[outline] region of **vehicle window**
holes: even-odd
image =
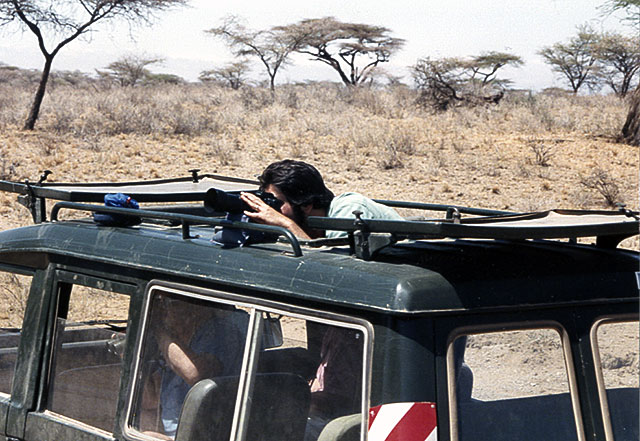
[[[47,409],[54,412],[110,432],[114,426],[120,380],[129,301],[128,296],[86,287],[60,284],[54,349],[52,357]]]
[[[362,413],[362,402],[364,334],[362,330],[319,320],[222,300],[218,301],[158,289],[152,290],[148,302],[147,319],[142,336],[132,406],[128,416],[132,435],[143,439],[142,434],[160,439],[172,439],[178,433],[180,439],[198,441],[235,439],[284,441],[289,440],[315,440],[328,422],[345,415]]]
[[[637,321],[632,322],[605,322],[598,325],[596,335],[598,352],[600,359],[601,373],[605,388],[610,418],[615,440],[640,440],[638,429],[639,412],[638,399],[640,375],[639,366],[639,326]]]
[[[222,398],[216,402],[216,432],[229,431],[235,402],[249,321],[249,312],[226,304],[212,302],[169,292],[157,291],[150,298],[138,369],[138,392],[131,426],[141,433],[163,439],[175,436],[182,406],[186,396],[193,385],[206,378],[220,378],[216,390]]]
[[[260,352],[259,372],[256,378],[256,385],[265,382],[263,396],[256,409],[252,409],[252,416],[246,439],[255,439],[255,434],[260,433],[261,425],[266,427],[267,439],[277,440],[279,432],[285,440],[315,441],[328,423],[344,416],[358,414],[362,411],[362,401],[364,334],[362,330],[321,323],[308,319],[283,316],[281,320],[284,338],[282,347],[265,349]],[[275,403],[268,400],[270,378],[277,378],[284,386],[273,392],[280,397]],[[268,416],[266,425],[261,422],[260,414]],[[351,433],[360,439],[360,428]],[[285,408],[280,408],[278,402],[283,404]],[[287,419],[292,424],[286,425]]]
[[[452,356],[448,358],[454,365],[457,412],[457,430],[460,440],[506,440],[577,439],[576,428],[561,337],[557,331],[550,329],[534,329],[467,335],[456,340],[452,348]]]
[[[21,329],[32,277],[13,274],[11,273],[0,273],[0,389],[0,393],[10,394],[11,390]]]

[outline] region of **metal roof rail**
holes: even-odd
[[[247,222],[231,221],[226,219],[191,215],[141,209],[123,208],[63,201],[57,203],[51,208],[51,221],[58,221],[58,217],[60,209],[66,209],[82,211],[87,211],[95,213],[111,213],[139,217],[145,219],[158,219],[174,222],[182,227],[182,239],[188,239],[193,238],[190,233],[190,225],[207,225],[217,227],[221,227],[254,231],[273,234],[284,238],[290,244],[294,257],[300,257],[303,255],[299,241],[293,233],[286,228]]]
[[[45,182],[50,173],[46,169],[36,184],[26,180],[22,182],[4,181],[0,180],[0,191],[17,193],[19,202],[30,210],[34,223],[44,222],[47,218],[46,199],[62,201],[91,203],[104,201],[104,195],[111,193],[124,193],[141,203],[153,202],[160,203],[203,201],[207,191],[211,188],[216,188],[235,192],[256,190],[258,186],[258,181],[223,176],[214,174],[198,174],[199,170],[189,170],[192,176],[188,177],[143,181],[108,183],[57,183]]]
[[[375,199],[373,201],[396,208],[400,208],[415,209],[429,211],[443,211],[447,212],[447,218],[453,218],[453,213],[468,214],[482,216],[491,216],[510,215],[519,214],[515,212],[478,208],[461,206],[446,204],[420,203],[421,202],[400,201]]]

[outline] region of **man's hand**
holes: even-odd
[[[310,239],[306,232],[297,224],[291,219],[270,206],[257,196],[251,193],[243,193],[239,197],[254,211],[245,211],[244,214],[251,219],[258,223],[286,228],[298,237],[306,240]]]

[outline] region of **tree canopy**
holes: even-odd
[[[96,70],[99,76],[113,81],[122,86],[134,86],[151,77],[152,73],[147,68],[147,66],[163,62],[163,58],[155,58],[136,55],[127,55],[109,64],[104,71]]]
[[[599,8],[606,14],[610,14],[617,11],[624,11],[626,16],[622,19],[640,32],[640,0],[608,0]]]
[[[582,86],[586,86],[592,88],[597,88],[598,84],[597,77],[597,59],[596,46],[599,40],[599,36],[589,25],[583,25],[578,27],[577,35],[571,38],[569,42],[565,43],[558,42],[550,46],[545,47],[539,51],[545,62],[551,66],[552,70],[558,73],[567,80],[573,92],[577,93]]]
[[[201,72],[199,79],[203,82],[209,82],[211,81],[226,85],[235,90],[239,89],[245,82],[247,73],[250,69],[246,59],[240,59],[221,67]]]
[[[600,37],[595,47],[596,53],[600,67],[597,74],[618,96],[625,97],[635,84],[635,78],[640,68],[640,48],[637,37],[631,37],[616,33],[604,33]]]
[[[519,56],[504,52],[491,51],[467,58],[455,57],[449,57],[434,59],[427,57],[419,59],[415,65],[411,67],[412,73],[416,86],[421,92],[420,101],[424,104],[430,104],[437,110],[445,110],[452,106],[465,105],[475,105],[483,103],[496,103],[500,101],[504,94],[503,90],[510,82],[497,76],[498,71],[506,66],[519,67],[524,63]]]
[[[388,62],[392,54],[401,49],[404,43],[403,39],[392,37],[388,28],[380,26],[356,23],[343,22],[331,17],[314,19],[305,19],[297,23],[273,28],[297,42],[295,51],[309,55],[314,59],[328,65],[336,71],[345,85],[350,86],[356,86],[365,81],[374,68],[384,62]]]
[[[299,36],[284,32],[280,29],[276,28],[265,30],[250,30],[235,16],[227,16],[220,26],[207,30],[206,32],[222,39],[237,57],[257,57],[266,69],[269,78],[271,91],[275,89],[275,78],[279,70],[287,65],[289,56],[299,45]]]

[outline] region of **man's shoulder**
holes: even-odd
[[[356,209],[365,208],[372,205],[374,202],[370,199],[358,193],[352,192],[346,192],[334,197],[330,205],[327,216],[330,217],[339,217],[336,215],[346,210],[350,210],[352,211]]]
[[[373,202],[372,200],[363,195],[359,193],[353,192],[346,192],[337,196],[332,200],[332,204],[335,203],[362,203]]]
[[[355,192],[347,192],[335,197],[330,206],[327,217],[353,217],[352,212],[355,210],[363,211],[363,218],[386,219],[400,219],[401,217],[390,207],[380,204],[365,196]]]

